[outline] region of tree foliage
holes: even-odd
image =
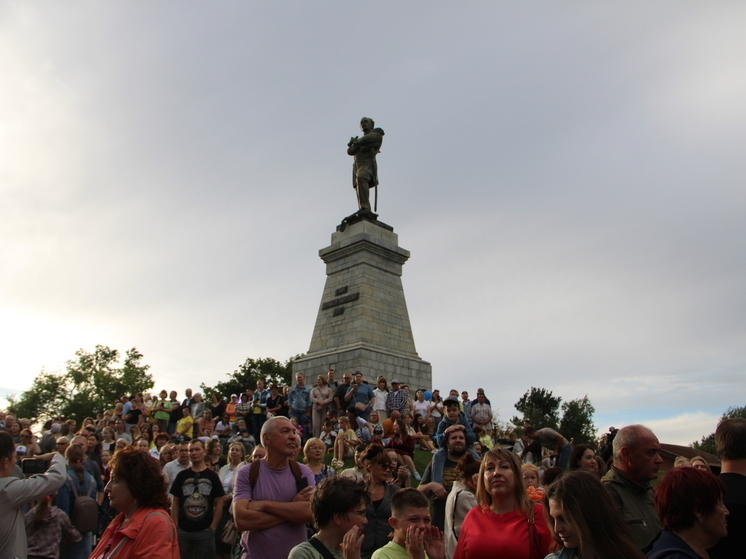
[[[517,426],[522,425],[524,419],[530,421],[533,427],[540,429],[546,427],[557,429],[559,421],[559,415],[558,411],[562,398],[553,396],[552,392],[542,388],[531,387],[521,398],[515,405],[516,410],[523,414],[523,420],[515,416],[510,421]]]
[[[714,432],[706,436],[703,436],[699,442],[693,442],[690,446],[696,449],[716,455],[717,455],[717,452],[715,444],[715,434]],[[741,407],[733,406],[727,409],[725,413],[721,416],[720,421],[735,418],[746,418],[746,406]]]
[[[80,348],[76,353],[76,359],[67,362],[65,373],[51,373],[43,371],[35,378],[31,388],[21,394],[18,400],[12,399],[9,408],[20,417],[26,417],[33,420],[44,420],[59,416],[80,422],[84,417],[92,417],[113,406],[114,402],[122,396],[149,390],[154,384],[152,377],[147,372],[150,366],[140,363],[143,355],[133,348],[126,351],[122,365],[118,366],[120,358],[119,351],[98,344],[92,354]]]
[[[229,377],[227,381],[217,383],[213,388],[202,383],[201,388],[208,399],[214,392],[224,397],[233,394],[240,394],[247,389],[255,389],[258,380],[263,380],[267,386],[274,384],[282,386],[291,384],[292,378],[292,363],[302,355],[297,355],[282,363],[272,358],[247,358]]]
[[[596,439],[596,429],[593,420],[593,416],[595,409],[586,394],[583,398],[572,400],[562,404],[563,415],[560,424],[560,431],[564,437],[575,444],[595,445]]]

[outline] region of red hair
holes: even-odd
[[[697,520],[697,514],[706,515],[713,511],[723,499],[725,488],[721,480],[710,472],[689,467],[672,469],[667,473],[656,487],[655,496],[655,506],[665,530],[673,531],[693,526]]]

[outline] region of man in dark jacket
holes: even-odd
[[[619,430],[613,444],[613,466],[601,480],[619,507],[631,531],[635,542],[639,548],[646,547],[663,528],[656,511],[650,482],[657,478],[659,468],[663,461],[659,453],[661,447],[657,437],[647,428],[641,425],[630,425]]]

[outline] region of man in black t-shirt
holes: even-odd
[[[284,396],[280,395],[278,385],[274,384],[270,387],[270,393],[267,399],[267,412],[275,416],[287,416],[287,409]],[[256,436],[260,437],[261,432]]]
[[[351,386],[352,377],[350,373],[343,373],[343,383],[338,386],[334,398],[335,406],[339,413],[340,416],[344,415],[351,401],[345,400],[345,396],[350,388]],[[354,399],[352,402],[354,406]]]
[[[171,511],[172,516],[178,527],[178,535],[181,559],[190,559],[194,553],[197,559],[215,559],[215,534],[222,512],[225,493],[218,475],[204,464],[205,450],[203,442],[199,439],[193,439],[189,446],[191,467],[179,472],[172,485],[170,492],[173,497]]]
[[[723,501],[728,509],[727,526],[728,534],[709,553],[712,559],[727,559],[743,556],[746,545],[746,418],[734,418],[722,421],[718,426],[715,433],[715,442],[718,454],[721,459],[721,472],[720,477],[726,488]]]

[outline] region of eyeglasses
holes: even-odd
[[[397,465],[394,463],[390,463],[386,464],[379,464],[379,466],[383,469],[392,470],[396,469]]]
[[[57,441],[56,446],[66,446],[70,444],[66,442],[65,442],[58,442]]]
[[[352,513],[357,515],[361,518],[365,518],[366,516],[366,510],[349,510],[345,512],[348,513]]]

